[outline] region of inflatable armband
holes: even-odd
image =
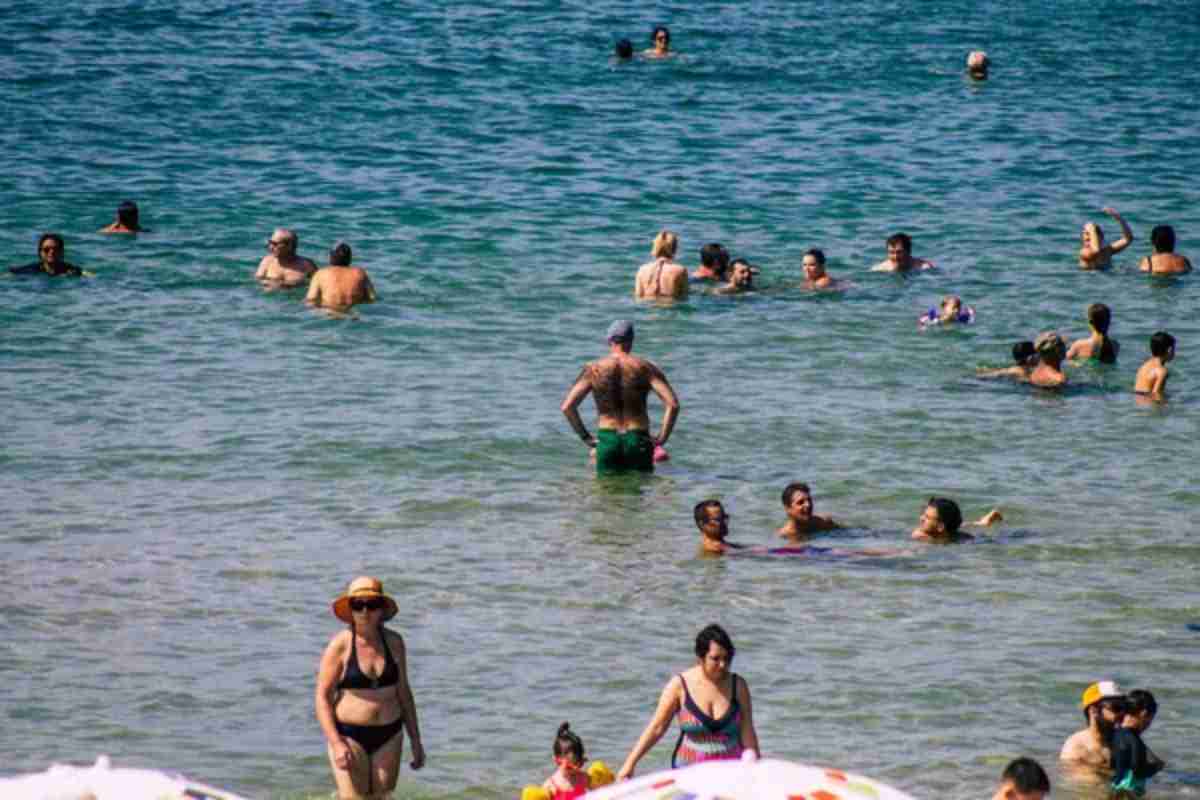
[[[615,782],[615,776],[603,761],[596,760],[591,762],[588,767],[587,772],[589,779],[589,789],[595,789]]]
[[[521,800],[551,800],[551,793],[542,786],[527,785],[523,789],[521,795]]]

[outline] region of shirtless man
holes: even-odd
[[[116,212],[116,221],[98,231],[105,234],[133,234],[144,231],[139,224],[139,210],[135,202],[126,200],[119,205]]]
[[[343,242],[338,242],[330,251],[329,257],[330,265],[318,270],[312,278],[305,300],[306,305],[327,308],[338,311],[345,311],[356,303],[375,302],[376,293],[366,271],[361,268],[351,266],[352,254],[350,246]]]
[[[1188,258],[1174,253],[1175,243],[1175,233],[1171,225],[1159,225],[1152,229],[1151,238],[1153,253],[1142,260],[1139,265],[1139,270],[1155,274],[1177,274],[1191,271],[1192,267]]]
[[[1121,228],[1122,237],[1110,245],[1105,243],[1103,232],[1099,225],[1089,222],[1084,225],[1081,234],[1081,246],[1078,256],[1080,268],[1087,270],[1108,269],[1111,265],[1111,256],[1124,250],[1132,243],[1134,236],[1129,226],[1114,208],[1106,207],[1102,210],[1117,221]]]
[[[708,553],[722,554],[732,550],[746,549],[745,545],[738,544],[726,541],[729,531],[728,521],[729,517],[720,501],[715,499],[706,499],[694,505],[694,518],[702,537],[701,546],[703,552]]]
[[[1062,338],[1056,332],[1050,331],[1039,335],[1033,344],[1039,361],[1029,374],[1028,379],[1031,384],[1046,388],[1054,388],[1064,386],[1067,382],[1067,377],[1060,367],[1066,355],[1066,345]]]
[[[1089,306],[1087,313],[1090,330],[1090,336],[1074,341],[1066,353],[1066,359],[1071,361],[1095,358],[1102,363],[1112,364],[1116,362],[1120,346],[1118,341],[1107,336],[1111,321],[1111,309],[1103,303],[1096,303]]]
[[[653,241],[651,256],[653,260],[644,264],[639,268],[635,280],[635,299],[675,299],[687,297],[689,288],[688,272],[684,266],[674,261],[679,239],[672,231],[662,230]]]
[[[675,392],[660,369],[651,362],[631,354],[634,338],[634,325],[630,322],[618,319],[608,328],[607,339],[611,353],[606,357],[585,365],[563,401],[561,409],[574,431],[587,446],[594,449],[597,474],[613,474],[630,471],[653,472],[655,448],[665,445],[674,427],[680,408]],[[650,422],[645,399],[652,390],[665,405],[660,436],[652,439],[649,433]],[[598,435],[594,437],[586,430],[577,408],[589,393],[593,395],[597,411]]]
[[[14,275],[41,274],[52,276],[66,276],[79,277],[90,274],[85,272],[77,266],[64,262],[65,244],[62,236],[56,233],[43,233],[39,239],[38,244],[38,251],[39,261],[22,266],[10,268],[9,272]]]
[[[888,257],[875,266],[872,271],[889,272],[904,272],[933,269],[935,265],[930,261],[912,256],[912,245],[911,238],[905,233],[901,232],[890,236],[886,241]]]
[[[1085,728],[1071,735],[1065,742],[1060,753],[1060,760],[1074,766],[1097,772],[1110,770],[1111,744],[1114,732],[1124,716],[1125,695],[1115,682],[1106,680],[1091,684],[1083,693],[1081,706],[1087,724]]]
[[[753,276],[759,273],[759,270],[743,259],[735,259],[732,263],[729,283],[714,290],[716,294],[728,295],[754,291]]]
[[[787,485],[780,496],[788,520],[778,531],[779,536],[791,539],[802,538],[812,533],[837,529],[841,527],[829,517],[813,514],[814,506],[809,486],[801,482],[794,482]]]
[[[729,253],[720,243],[711,243],[703,246],[700,250],[701,265],[689,276],[692,281],[713,281],[724,282],[726,278],[726,272],[729,266]]]
[[[292,287],[300,284],[318,270],[315,263],[297,254],[298,238],[293,230],[280,228],[275,230],[271,237],[267,242],[268,254],[262,258],[255,274],[255,278],[266,285],[274,287]]]
[[[826,259],[822,249],[812,248],[805,252],[802,259],[802,266],[805,277],[803,288],[809,290],[830,290],[842,288],[842,282],[835,279],[827,273],[825,267]]]
[[[1031,758],[1023,757],[1011,761],[1002,773],[1000,785],[991,800],[1043,800],[1051,791],[1049,778],[1039,763]]]
[[[1150,339],[1151,357],[1139,367],[1136,377],[1134,392],[1159,401],[1165,399],[1165,388],[1169,373],[1167,363],[1173,359],[1175,352],[1175,338],[1165,331],[1158,331]]]

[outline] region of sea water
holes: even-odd
[[[9,3],[0,14],[0,247],[5,265],[32,262],[41,230],[62,232],[70,261],[96,272],[89,280],[0,279],[0,584],[0,771],[7,775],[109,754],[117,765],[167,768],[259,798],[327,798],[333,787],[312,700],[317,658],[339,626],[328,606],[355,574],[377,574],[398,600],[428,766],[402,772],[399,797],[507,798],[550,773],[553,731],[568,719],[593,756],[618,767],[648,720],[664,682],[691,663],[695,632],[716,620],[732,633],[764,754],[859,770],[925,798],[986,797],[1009,758],[1030,754],[1050,769],[1056,796],[1099,796],[1056,768],[1061,741],[1080,726],[1079,693],[1102,677],[1153,690],[1162,707],[1146,741],[1170,766],[1150,784],[1153,798],[1195,797],[1200,704],[1195,477],[1199,331],[1195,278],[1149,279],[1136,271],[1154,224],[1174,224],[1183,254],[1200,254],[1200,107],[1194,87],[1200,20],[1192,3],[747,2],[742,4],[239,2]],[[615,317],[636,322],[636,351],[662,366],[683,402],[669,461],[651,478],[596,479],[558,407],[584,361],[604,354],[603,332]],[[867,560],[700,559],[691,507],[710,495],[725,501],[735,542],[771,544],[783,516],[778,493],[792,479],[810,482],[818,508],[849,527],[821,544],[902,551]],[[250,277],[275,226],[296,228],[302,253],[321,261],[335,240],[348,240],[381,298],[341,319],[304,309],[301,291],[263,292]],[[649,306],[632,302],[633,274],[660,228],[677,231],[686,265],[712,240],[761,267],[758,293]],[[1011,343],[1051,328],[1081,338],[1091,302],[1112,307],[1120,363],[1072,368],[1069,389],[1051,393],[975,377],[979,366],[1004,366]],[[969,546],[919,547],[907,538],[928,496],[954,496],[970,518],[998,505],[1007,520]],[[1168,404],[1137,404],[1130,390],[1151,333],[1162,328],[1179,340]],[[1138,237],[1106,273],[1078,270],[1079,228],[1090,220],[1119,237],[1103,206],[1117,207]],[[869,272],[901,229],[939,270],[906,278]],[[655,23],[670,25],[677,58],[616,64],[611,49],[621,36],[644,48]],[[974,325],[919,332],[916,317],[953,291],[977,310]],[[855,285],[840,295],[799,291],[801,253],[823,247],[830,273]],[[137,200],[147,232],[135,238],[98,235],[122,199]],[[983,84],[964,78],[969,50],[988,50],[994,74]],[[638,767],[641,774],[666,765],[674,731]]]

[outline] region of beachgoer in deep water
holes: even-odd
[[[982,81],[987,79],[990,66],[990,60],[986,52],[982,51],[973,51],[967,56],[966,67],[969,76],[973,79]]]
[[[699,632],[695,642],[696,665],[671,678],[663,689],[653,716],[618,772],[618,781],[632,777],[639,761],[667,733],[673,717],[677,717],[681,732],[671,758],[672,768],[708,761],[739,759],[745,750],[760,750],[752,716],[751,693],[745,681],[729,669],[735,654],[734,645],[725,630],[714,623]]]
[[[139,209],[135,202],[127,200],[119,204],[116,213],[116,220],[98,232],[107,234],[133,234],[145,231],[139,225]]]
[[[1034,345],[1038,360],[1036,366],[1030,371],[1028,380],[1031,384],[1045,388],[1056,388],[1067,384],[1067,378],[1061,367],[1066,354],[1066,346],[1063,340],[1056,332],[1048,331],[1040,334],[1035,340]]]
[[[630,321],[616,320],[608,329],[607,337],[610,353],[607,357],[585,364],[561,405],[561,410],[580,439],[594,451],[597,474],[613,474],[630,471],[653,472],[655,449],[665,445],[671,434],[680,410],[678,398],[663,372],[650,361],[631,354],[634,338],[634,326]],[[650,438],[650,422],[646,402],[649,392],[654,392],[665,406],[659,437]],[[577,408],[589,394],[593,395],[597,411],[597,434],[594,438],[585,428]]]
[[[778,531],[779,536],[791,539],[803,538],[812,533],[833,530],[841,527],[831,517],[814,514],[814,505],[808,484],[801,482],[788,483],[782,492],[781,499],[788,520]]]
[[[844,282],[836,279],[826,272],[826,257],[822,250],[817,248],[811,248],[804,253],[802,259],[802,267],[805,278],[802,288],[809,290],[835,290],[844,288]]]
[[[942,299],[938,307],[929,309],[926,313],[918,317],[918,326],[923,329],[933,326],[961,324],[968,324],[974,321],[975,311],[969,306],[965,306],[960,296],[956,295],[946,295]]]
[[[671,56],[670,47],[670,33],[667,27],[663,26],[656,26],[653,30],[651,36],[651,41],[652,47],[644,51],[644,55],[649,58],[665,58]]]
[[[386,629],[382,623],[394,617],[399,609],[394,599],[384,593],[380,580],[366,576],[353,579],[346,592],[332,603],[333,614],[350,627],[334,635],[321,657],[315,696],[316,716],[328,744],[328,755],[339,798],[382,797],[394,790],[403,754],[404,730],[408,732],[412,745],[411,767],[418,771],[425,761],[414,698],[408,681],[405,642],[399,634]]]
[[[1174,252],[1175,244],[1175,233],[1171,225],[1160,225],[1153,228],[1151,234],[1152,254],[1143,258],[1139,265],[1139,270],[1155,274],[1174,274],[1190,272],[1192,268],[1189,259]]]
[[[672,231],[661,230],[654,240],[651,253],[653,260],[644,264],[639,268],[635,280],[635,299],[673,299],[686,297],[689,289],[689,277],[686,267],[674,261],[679,239]]]
[[[1010,762],[1002,774],[1000,784],[993,796],[992,800],[1043,800],[1051,791],[1049,778],[1042,766],[1036,760],[1026,757],[1021,757]]]
[[[887,258],[874,267],[872,271],[889,272],[906,272],[933,269],[935,265],[929,260],[912,257],[912,241],[910,235],[900,232],[888,237],[886,241],[887,251]]]
[[[715,294],[729,295],[753,291],[757,288],[753,285],[753,276],[759,273],[758,269],[745,260],[740,258],[734,260],[730,266],[730,276],[729,283],[714,290]]]
[[[1165,331],[1157,331],[1150,339],[1151,357],[1140,366],[1136,375],[1134,393],[1148,396],[1156,400],[1165,400],[1165,389],[1169,374],[1168,363],[1174,358],[1176,342],[1174,337]]]
[[[1036,350],[1032,341],[1024,340],[1014,344],[1012,350],[1013,366],[997,369],[982,369],[978,371],[978,377],[1010,377],[1020,381],[1028,381],[1031,373],[1037,362]]]
[[[1152,693],[1146,690],[1135,689],[1128,693],[1124,717],[1113,733],[1111,745],[1112,789],[1117,792],[1129,792],[1139,797],[1144,795],[1147,781],[1165,767],[1165,763],[1146,747],[1141,736],[1151,725],[1157,712],[1158,705]]]
[[[1089,685],[1082,694],[1081,707],[1087,726],[1073,734],[1065,741],[1060,753],[1060,760],[1067,764],[1093,772],[1107,772],[1110,768],[1112,739],[1117,726],[1121,723],[1125,712],[1126,696],[1115,682],[1104,680]]]
[[[262,258],[255,274],[255,278],[266,285],[273,287],[289,287],[298,285],[309,279],[318,269],[314,262],[297,254],[298,238],[294,231],[284,228],[278,228],[267,241],[268,254]]]
[[[691,281],[712,281],[723,282],[727,280],[727,272],[729,265],[729,253],[720,243],[709,243],[700,248],[700,256],[701,264],[690,276]]]
[[[358,303],[374,302],[377,298],[374,288],[365,270],[359,267],[351,266],[352,251],[349,245],[344,242],[338,242],[329,252],[329,266],[320,269],[312,276],[305,300],[306,304],[343,311]]]
[[[933,543],[950,543],[974,540],[973,534],[961,531],[963,523],[961,512],[956,502],[947,498],[931,497],[923,511],[917,526],[911,533],[911,539]],[[999,509],[993,509],[978,521],[968,524],[985,527],[1004,520]]]
[[[618,59],[622,61],[632,59],[633,55],[633,44],[627,39],[621,39],[616,43],[615,50],[615,54]]]
[[[1068,350],[1066,356],[1067,360],[1096,358],[1100,363],[1111,364],[1116,363],[1120,345],[1117,341],[1107,336],[1111,320],[1111,311],[1105,304],[1096,303],[1089,306],[1087,313],[1091,334],[1086,338],[1075,341]]]
[[[9,273],[17,275],[42,274],[52,276],[66,276],[79,277],[85,274],[82,269],[65,261],[65,244],[62,236],[56,233],[43,233],[39,239],[37,248],[39,261],[22,266],[10,268]]]
[[[1089,222],[1084,225],[1081,234],[1081,247],[1078,258],[1080,267],[1087,270],[1105,269],[1111,267],[1111,256],[1122,251],[1132,243],[1134,236],[1129,226],[1114,208],[1106,207],[1102,210],[1114,219],[1121,227],[1122,237],[1110,245],[1106,244],[1103,232],[1099,225]]]

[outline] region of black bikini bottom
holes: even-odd
[[[403,729],[403,716],[394,722],[382,725],[357,725],[340,722],[336,722],[336,728],[340,734],[357,742],[361,745],[368,755],[371,755]]]

